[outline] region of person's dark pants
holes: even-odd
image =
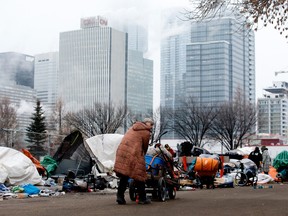
[[[117,199],[124,200],[124,196],[128,183],[129,178],[130,177],[121,175],[120,177],[120,181],[118,186],[117,195]],[[143,200],[142,201],[146,200],[145,183],[146,182],[136,181],[135,182],[135,186],[139,195],[139,200]]]
[[[128,183],[129,177],[125,176],[121,176],[120,179],[117,192],[117,200],[119,199],[123,199],[124,201],[124,194],[126,190]]]

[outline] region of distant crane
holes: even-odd
[[[276,76],[281,73],[288,73],[288,71],[277,71],[275,72],[275,76]]]

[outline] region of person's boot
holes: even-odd
[[[151,200],[149,198],[145,197],[146,198],[140,199],[139,200],[138,204],[151,204]]]
[[[126,203],[125,198],[124,200],[124,195],[122,196],[123,195],[118,195],[117,193],[117,197],[116,202],[120,205],[125,205]]]
[[[124,176],[123,175],[120,179],[119,186],[118,184],[117,197],[116,202],[120,205],[125,205],[126,203],[125,198],[124,200],[124,195],[126,190],[128,179],[128,177]]]
[[[138,204],[150,204],[151,202],[151,200],[147,198],[145,188],[145,182],[137,182],[138,187],[139,199]]]

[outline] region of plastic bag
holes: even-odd
[[[41,165],[45,167],[48,173],[48,177],[49,176],[54,172],[52,171],[55,171],[58,165],[57,164],[56,160],[55,160],[51,157],[47,155],[46,155],[42,161],[41,160]]]
[[[20,187],[24,188],[24,193],[27,193],[28,195],[39,194],[40,190],[40,189],[35,186],[31,184],[27,184],[23,185]]]

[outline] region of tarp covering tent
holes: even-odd
[[[12,185],[30,184],[37,185],[43,185],[42,178],[37,171],[36,167],[30,159],[25,155],[21,152],[11,148],[5,147],[0,147],[0,183],[8,182]]]
[[[254,147],[242,147],[244,148],[239,148],[232,150],[231,150],[226,153],[235,153],[243,156],[248,155],[256,148]]]
[[[91,158],[95,162],[97,166],[98,172],[103,173],[107,172],[111,172],[113,171],[114,163],[115,163],[116,151],[123,137],[123,135],[119,134],[104,134],[102,135],[98,135],[85,140],[85,144],[86,148],[90,153]]]
[[[239,148],[232,150],[229,151],[224,154],[224,156],[229,156],[230,159],[236,159],[240,160],[244,158],[248,158],[249,154],[256,148],[254,147],[242,147],[244,148]]]
[[[273,161],[273,167],[276,169],[280,169],[278,168],[284,167],[288,168],[288,151],[284,150],[285,151],[280,152]]]
[[[91,172],[91,167],[92,167],[90,154],[89,154],[84,145],[84,140],[82,135],[80,131],[75,131],[65,137],[58,149],[54,155],[53,158],[58,164],[57,168],[54,174],[68,174],[69,171],[73,171],[76,175],[86,175]]]

